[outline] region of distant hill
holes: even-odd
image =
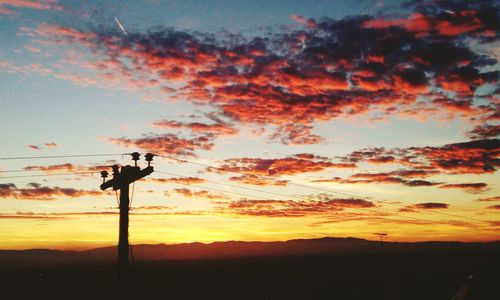
[[[378,241],[371,241],[355,238],[340,238],[327,237],[316,239],[299,239],[282,242],[249,242],[237,241],[215,242],[207,244],[196,242],[170,245],[162,244],[151,245],[145,244],[132,246],[134,259],[138,261],[171,260],[194,260],[201,259],[276,256],[290,256],[369,253],[389,252],[455,251],[466,251],[470,250],[481,251],[500,250],[500,241],[487,243],[437,242],[402,243],[392,242],[384,242],[383,249]],[[116,259],[117,251],[115,246],[82,251],[66,251],[42,249],[20,250],[0,250],[0,268],[21,268],[37,266],[48,266],[87,263],[112,262]]]

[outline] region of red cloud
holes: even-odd
[[[375,19],[369,20],[363,23],[364,28],[383,29],[393,27],[401,27],[410,32],[421,34],[427,34],[431,27],[431,20],[427,17],[419,13],[416,13],[405,19],[395,19],[391,20],[379,19]]]
[[[456,92],[460,94],[470,96],[474,91],[478,87],[484,83],[485,81],[479,73],[479,71],[473,67],[462,67],[443,73],[437,77],[437,81],[442,88],[447,90]]]
[[[500,210],[500,205],[495,205],[487,207],[489,209]]]
[[[36,1],[26,0],[3,0],[1,1],[0,2],[0,7],[7,6],[21,8],[27,8],[43,10],[61,10],[64,8],[56,3],[59,1],[55,0]]]
[[[40,150],[42,149],[38,146],[34,145],[29,145],[27,146],[33,150]]]
[[[423,36],[431,33],[431,30],[436,31],[439,35],[452,37],[471,32],[475,32],[483,27],[482,21],[477,16],[477,11],[469,10],[465,10],[458,13],[448,14],[444,17],[445,13],[438,17],[429,17],[419,13],[412,14],[409,18],[403,19],[394,19],[390,20],[380,19],[376,19],[368,20],[363,24],[365,28],[383,29],[391,27],[401,27],[410,32]],[[444,18],[440,20],[436,18]]]

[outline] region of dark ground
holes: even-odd
[[[466,299],[500,299],[500,254],[490,251],[450,249],[441,251],[407,251],[396,253],[347,254],[216,259],[178,261],[137,261],[131,265],[132,277],[128,297],[138,299],[451,299],[463,284],[467,275],[474,274],[472,291]],[[94,263],[66,266],[28,268],[24,269],[0,270],[1,299],[115,299],[115,265],[110,263]]]

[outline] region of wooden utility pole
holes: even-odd
[[[101,171],[101,177],[103,178],[103,182],[100,187],[103,191],[111,187],[115,190],[120,190],[119,205],[120,214],[119,221],[119,231],[118,254],[118,292],[121,294],[125,294],[129,285],[129,242],[128,238],[129,216],[130,203],[129,194],[129,185],[138,180],[151,174],[154,170],[150,163],[155,155],[148,153],[144,156],[148,163],[147,167],[141,170],[137,165],[140,155],[137,151],[131,154],[132,158],[135,162],[135,166],[122,166],[120,171],[119,166],[115,165],[112,167],[113,171],[113,179],[106,181],[105,180],[108,175],[108,171]]]

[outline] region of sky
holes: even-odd
[[[228,241],[277,241],[328,236],[378,239],[377,233],[387,233],[387,241],[490,241],[500,239],[500,177],[496,170],[500,167],[500,100],[498,86],[500,47],[498,2],[492,1],[151,1],[59,1],[0,0],[0,118],[2,146],[0,150],[0,249],[52,248],[57,249],[86,249],[117,244],[118,235],[117,195],[113,190],[100,191],[100,171],[132,164],[130,152],[154,153],[154,173],[131,186],[130,243],[141,244]],[[138,166],[146,167],[143,154]]]

